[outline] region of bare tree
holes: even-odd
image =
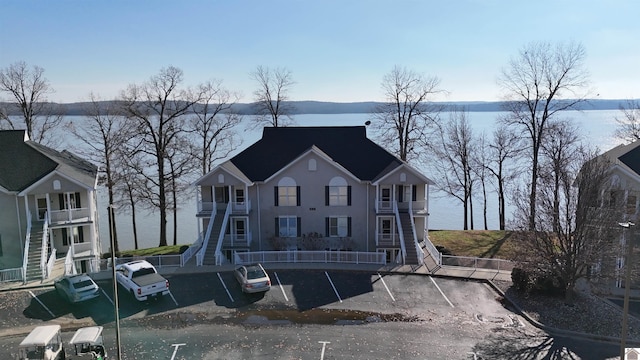
[[[584,67],[585,51],[582,45],[574,43],[551,45],[547,43],[531,43],[523,48],[516,57],[512,58],[508,66],[503,69],[498,81],[505,93],[504,110],[510,113],[502,119],[504,124],[520,130],[529,140],[529,152],[531,163],[531,170],[529,186],[529,208],[530,214],[529,225],[532,230],[535,224],[537,187],[539,172],[539,158],[541,146],[545,141],[547,124],[560,111],[573,109],[587,98],[588,74]]]
[[[15,109],[21,114],[27,134],[32,141],[54,145],[56,139],[49,133],[61,124],[65,109],[60,105],[47,102],[47,94],[54,92],[48,81],[44,76],[44,69],[38,66],[29,67],[26,63],[21,61],[10,65],[6,68],[0,70],[0,91],[9,93],[15,101],[12,105],[14,109],[4,109],[2,118],[12,129],[17,127],[8,116]]]
[[[193,141],[197,149],[194,154],[200,165],[201,175],[207,174],[215,161],[225,158],[240,145],[233,129],[241,123],[242,117],[230,111],[232,106],[238,101],[238,95],[231,93],[223,87],[221,80],[212,80],[199,85],[203,100],[197,106],[190,118],[188,124],[190,132],[195,135]]]
[[[565,183],[569,183],[572,180],[565,177],[570,174],[566,171],[579,148],[577,148],[579,139],[578,130],[569,120],[562,120],[549,123],[547,139],[542,146],[542,154],[543,152],[541,171],[541,181],[547,184],[541,190],[552,192],[546,197],[552,199],[552,214],[553,212],[552,226],[553,232],[559,232],[561,208],[561,195]]]
[[[293,124],[292,114],[294,109],[292,104],[289,101],[289,92],[294,83],[291,71],[285,68],[279,68],[271,69],[267,67],[258,66],[254,71],[250,73],[250,77],[258,83],[258,88],[253,92],[255,101],[254,105],[256,114],[255,121],[256,125],[264,124],[275,127],[287,126]]]
[[[151,206],[160,212],[160,233],[159,246],[167,246],[167,213],[170,209],[170,202],[167,198],[167,191],[171,191],[171,170],[169,164],[168,157],[175,147],[181,144],[179,140],[180,136],[185,130],[185,115],[201,97],[197,94],[179,87],[183,79],[183,71],[175,67],[171,66],[163,69],[156,75],[142,85],[131,84],[121,95],[124,115],[135,123],[139,136],[139,146],[131,153],[140,158],[140,174],[146,179],[146,185],[143,190],[147,192],[146,198]]]
[[[404,161],[410,162],[416,160],[424,148],[426,139],[430,137],[429,133],[433,130],[441,108],[430,103],[435,95],[442,92],[439,88],[440,80],[435,77],[428,77],[396,65],[389,73],[384,76],[382,83],[382,87],[386,101],[375,109],[372,119],[372,127],[378,134],[379,142]]]
[[[115,199],[115,203],[120,211],[131,214],[131,221],[134,245],[134,250],[139,248],[137,228],[137,204],[139,199],[144,200],[145,193],[141,190],[146,186],[146,180],[141,174],[142,166],[138,163],[139,157],[133,156],[129,152],[129,146],[126,146],[116,152],[116,159],[119,164],[116,183],[117,185],[114,190],[117,195]]]
[[[464,111],[452,111],[450,119],[444,126],[439,142],[434,142],[431,149],[433,154],[431,166],[438,180],[439,188],[448,195],[457,199],[462,203],[464,212],[463,223],[464,230],[473,229],[473,207],[472,194],[475,178],[472,169],[473,162],[472,155],[476,146],[476,140]]]
[[[581,278],[588,276],[590,268],[601,260],[604,255],[616,250],[609,240],[619,234],[619,227],[614,225],[621,219],[619,209],[603,205],[601,194],[606,193],[611,184],[611,163],[603,157],[597,157],[595,152],[580,148],[574,155],[572,162],[563,164],[560,196],[559,217],[553,205],[556,200],[554,190],[541,191],[536,214],[534,231],[529,231],[528,226],[517,233],[521,240],[519,248],[522,267],[535,276],[551,280],[565,293],[565,302],[572,303],[576,282]],[[542,182],[541,187],[554,186],[553,182]],[[525,219],[522,225],[527,225],[529,214],[522,214]],[[555,219],[559,220],[558,224],[554,224]]]
[[[488,145],[485,166],[494,179],[494,183],[498,199],[499,230],[505,230],[506,226],[506,216],[505,212],[506,206],[506,188],[509,182],[518,177],[518,173],[514,171],[508,166],[517,158],[521,148],[519,144],[520,140],[514,133],[503,127],[498,127],[493,133],[493,137]]]
[[[171,208],[173,212],[173,245],[177,245],[177,240],[178,236],[177,229],[177,218],[178,204],[180,199],[180,195],[185,195],[191,189],[190,182],[182,180],[195,170],[198,166],[193,160],[196,149],[191,145],[186,137],[181,135],[178,146],[171,147],[168,151],[167,156],[167,160],[169,165],[170,175]],[[189,147],[192,151],[188,151]]]
[[[471,160],[472,164],[471,169],[475,177],[480,183],[482,195],[482,201],[483,208],[482,210],[484,230],[489,230],[488,224],[487,211],[488,199],[487,188],[487,184],[490,180],[490,173],[485,165],[488,163],[488,146],[486,136],[484,132],[477,138],[477,145],[471,156]]]
[[[614,134],[617,138],[629,143],[636,141],[640,139],[640,101],[636,100],[630,100],[624,105],[620,106],[621,116],[615,119],[618,124],[618,128],[614,132]]]
[[[91,93],[89,102],[85,109],[87,116],[80,122],[68,122],[67,127],[83,145],[77,147],[77,152],[93,163],[98,165],[101,173],[98,184],[106,186],[108,194],[108,201],[110,205],[115,204],[114,189],[116,185],[117,173],[122,169],[118,168],[117,154],[126,143],[131,133],[124,118],[118,115],[118,109],[112,107],[110,102],[101,102],[98,96]],[[109,228],[109,234],[114,240],[114,250],[117,254],[119,250],[117,235],[115,217],[113,217],[114,210],[111,206],[108,212]]]

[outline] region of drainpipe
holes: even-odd
[[[369,252],[369,241],[370,243],[369,233],[370,229],[369,228],[369,221],[370,213],[369,203],[370,199],[369,198],[369,193],[370,185],[371,184],[367,183],[366,190],[366,209],[365,213],[366,217],[366,251]]]
[[[258,232],[259,250],[261,251],[263,250],[262,243],[261,219],[260,195],[260,190],[259,183],[255,183],[256,185],[256,190],[257,196],[256,194],[257,204],[257,219],[258,225],[257,223]]]
[[[16,194],[15,200],[16,206],[16,210],[18,225],[19,234],[19,238],[21,242],[25,240],[23,236],[21,224],[21,220],[19,208],[18,196]],[[21,257],[23,260],[24,256],[24,242],[21,248]]]

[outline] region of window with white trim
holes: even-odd
[[[325,205],[330,206],[351,206],[351,188],[345,179],[341,177],[335,177],[330,180],[329,185],[325,189]]]
[[[351,235],[351,218],[344,216],[346,217],[327,217],[327,235],[330,237],[346,237]]]
[[[276,219],[276,225],[277,227],[276,232],[279,237],[295,237],[299,236],[299,218],[292,216],[281,216]]]
[[[274,187],[274,206],[300,206],[300,187],[296,185],[296,181],[289,177],[284,177],[278,182],[278,186]]]

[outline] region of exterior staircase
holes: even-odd
[[[215,216],[207,247],[203,260],[203,265],[215,265],[215,255],[217,244],[218,239],[221,231],[223,231],[222,227],[225,214],[218,212]]]
[[[42,272],[40,268],[41,255],[42,247],[42,238],[43,236],[41,228],[37,231],[32,231],[37,228],[33,226],[29,243],[29,249],[27,265],[25,282],[39,281],[42,280]]]
[[[405,245],[406,253],[405,264],[410,265],[416,265],[420,264],[415,244],[415,240],[414,231],[411,221],[411,215],[407,212],[399,212],[400,218]]]

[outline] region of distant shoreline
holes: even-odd
[[[307,114],[339,114],[362,113],[376,113],[375,109],[383,102],[344,102],[298,101],[285,102],[293,107],[292,115]],[[502,105],[504,102],[497,101],[493,102],[487,101],[456,101],[451,102],[437,102],[431,103],[436,106],[442,106],[445,112],[454,108],[463,109],[469,112],[499,112],[504,111]],[[622,106],[626,106],[631,99],[589,99],[578,106],[575,110],[619,110]],[[73,103],[51,103],[64,106],[65,110],[64,115],[69,116],[81,115],[86,115],[86,109],[90,103],[86,102],[75,102]],[[230,112],[245,115],[255,115],[253,103],[237,103],[232,106]],[[5,102],[0,102],[0,107],[6,109],[9,116],[18,116],[22,114],[17,109],[13,109],[13,103]],[[117,105],[117,101],[101,101],[105,109]]]

